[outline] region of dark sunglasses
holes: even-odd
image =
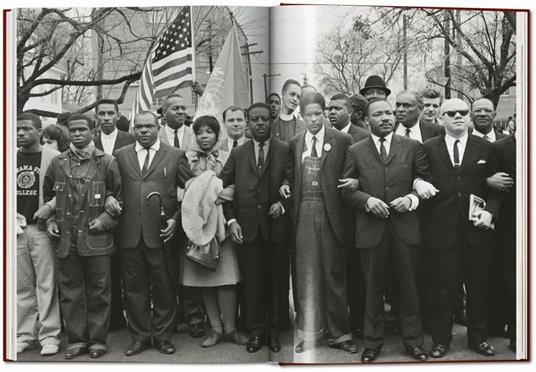
[[[469,111],[470,110],[454,110],[452,111],[447,111],[443,113],[443,115],[447,114],[449,117],[454,118],[458,112],[462,117],[468,115]]]

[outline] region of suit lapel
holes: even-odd
[[[371,148],[371,151],[373,155],[379,163],[384,164],[384,160],[381,157],[375,144],[374,140],[372,136],[370,136],[368,140],[369,140],[369,144]]]
[[[271,160],[274,155],[275,151],[274,150],[274,146],[276,146],[275,142],[273,137],[272,137],[270,145],[267,156],[265,156],[265,160],[263,164],[263,166],[260,171],[259,177],[263,177],[262,176],[268,167]]]
[[[437,153],[442,157],[444,162],[448,165],[449,169],[454,169],[454,167],[450,158],[450,157],[445,140],[445,136],[441,137],[441,141],[438,142],[438,149]]]
[[[140,178],[142,177],[141,170],[138,160],[137,153],[135,149],[135,145],[133,145],[131,151],[128,151],[127,154],[128,158],[131,163],[131,169],[134,169],[137,173],[137,174]]]
[[[150,175],[154,170],[158,164],[165,156],[168,150],[169,149],[165,146],[161,146],[163,145],[161,144],[159,149],[155,154],[150,164],[146,174],[143,176],[144,178]]]
[[[250,165],[255,175],[256,173],[257,175],[257,169],[255,155],[254,141],[249,141],[246,145],[245,143],[244,149],[249,160]]]
[[[400,139],[396,134],[395,136],[394,132],[391,140],[391,144],[387,158],[385,160],[385,165],[389,164],[392,160],[398,151],[400,146]]]
[[[322,146],[321,152],[320,165],[320,169],[321,169],[327,157],[329,152],[331,152],[331,149],[333,149],[333,132],[329,128],[325,127],[325,131],[324,142]],[[325,149],[327,144],[329,144],[330,151],[326,151]]]
[[[476,143],[476,139],[471,135],[468,135],[463,157],[462,162],[461,160],[460,172],[464,170],[468,164],[472,162],[474,157],[478,154],[478,151],[480,146]]]
[[[304,151],[305,143],[305,132],[298,140],[296,146],[295,161],[297,172],[297,182],[295,186],[295,188],[299,189],[301,188],[302,168],[302,156]]]

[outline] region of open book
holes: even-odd
[[[75,361],[143,361],[173,363],[315,363],[412,362],[416,360],[526,360],[528,356],[528,106],[528,10],[502,10],[293,5],[266,7],[41,8],[7,10],[6,63],[6,193],[6,341],[3,359],[18,361],[63,361],[68,353]],[[473,320],[466,293],[474,288],[454,273],[459,297],[445,319],[453,340],[441,339],[439,327],[435,286],[431,286],[435,251],[427,245],[426,225],[435,218],[434,203],[450,191],[437,185],[444,181],[404,172],[416,165],[395,153],[399,142],[430,152],[426,128],[416,134],[403,131],[404,120],[426,121],[444,137],[444,120],[466,117],[471,131],[460,160],[448,147],[432,154],[460,165],[460,173],[471,159],[471,140],[483,149],[473,160],[479,189],[490,190],[485,181],[500,183],[495,229],[489,248],[489,298],[485,297],[484,329],[479,340],[467,340],[467,323]],[[91,193],[91,206],[119,224],[114,230],[92,225],[78,231],[79,242],[94,231],[114,233],[114,257],[101,275],[107,279],[103,312],[87,317],[85,304],[73,307],[79,289],[90,304],[97,292],[68,286],[76,270],[68,270],[67,257],[85,257],[77,243],[66,243],[59,216],[84,215],[84,197],[73,198],[70,193]],[[50,142],[68,159],[85,160],[83,148],[114,155],[122,180],[115,193],[107,189],[91,191],[96,179],[65,173],[80,180],[71,190],[51,169],[43,169],[26,163],[28,142],[15,141],[19,132],[45,131],[33,154]],[[209,270],[185,258],[187,246],[207,246],[217,240],[202,240],[213,209],[197,193],[223,189],[232,184],[230,195],[216,195],[225,219],[215,268]],[[392,243],[383,259],[390,265],[380,280],[371,273],[373,250],[385,243],[359,240],[377,230],[376,221],[364,227],[358,222],[385,213],[385,233],[407,249],[419,249],[419,259],[400,269]],[[65,243],[68,251],[53,264],[64,270],[51,281],[60,291],[43,287],[37,266],[26,235],[34,226],[51,251]],[[485,140],[473,138],[480,127],[490,124],[496,140],[516,132],[514,172],[507,172]],[[512,253],[515,269],[505,269],[494,242],[501,241],[501,212],[512,193],[515,197]],[[384,154],[383,141],[373,143],[378,125],[369,117],[375,95],[385,95],[394,133]],[[356,160],[353,174],[344,159],[353,132],[366,134],[349,149],[363,150],[357,142],[370,141],[371,161]],[[180,209],[165,199],[175,201],[199,200],[199,228],[181,222]],[[207,188],[185,189],[185,179],[213,170],[222,180]],[[168,251],[153,263],[151,243],[143,239],[154,222]],[[126,191],[133,179],[159,173],[150,190],[135,197]],[[459,190],[460,224],[467,223],[467,207],[476,203],[472,191]],[[400,270],[409,270],[414,297],[399,297]],[[77,148],[73,121],[92,130],[89,142]],[[397,231],[398,216],[415,216],[411,226]],[[503,269],[514,282],[515,301],[508,297]],[[370,185],[392,177],[388,170],[401,178],[380,189]],[[169,318],[143,331],[141,319]],[[421,179],[435,185],[437,193],[419,192]],[[411,186],[395,200],[388,191],[406,183]],[[490,103],[480,115],[472,104],[483,97]],[[149,250],[140,265],[130,254],[137,249]],[[456,97],[463,107],[445,108],[440,103]],[[346,173],[350,195],[337,191]],[[169,164],[158,158],[160,149],[170,149]],[[100,341],[89,340],[87,328],[99,331]],[[189,161],[189,170],[175,166],[177,157]],[[277,158],[277,151],[292,158],[292,167]],[[59,347],[42,357],[47,340]],[[380,298],[367,298],[365,289],[374,287]],[[385,162],[382,173],[372,173],[375,162]],[[124,222],[137,205],[140,218]],[[240,168],[247,149],[251,168]],[[426,90],[440,93],[434,99],[417,93]],[[317,125],[323,128],[311,139],[306,135]],[[56,317],[47,331],[42,318]],[[47,216],[32,219],[39,205],[42,210]],[[121,135],[128,139],[121,150],[116,147]],[[445,241],[449,239],[450,222],[444,225]],[[269,131],[251,123],[269,122]],[[489,196],[478,194],[483,208]],[[56,302],[44,312],[43,301]],[[41,128],[31,128],[37,116]],[[389,161],[403,162],[390,169]],[[210,126],[215,117],[219,130]],[[436,171],[434,164],[423,173]],[[444,356],[437,344],[446,346]],[[313,106],[325,110],[306,111]]]

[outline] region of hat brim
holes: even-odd
[[[383,86],[370,86],[363,88],[360,90],[360,94],[363,95],[365,95],[365,92],[370,89],[380,89],[386,93],[386,96],[389,96],[391,93],[391,91],[387,88]]]

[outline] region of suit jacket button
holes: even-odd
[[[257,206],[260,210],[261,206],[259,203]]]
[[[461,197],[462,195],[462,193],[458,193],[458,196]]]

